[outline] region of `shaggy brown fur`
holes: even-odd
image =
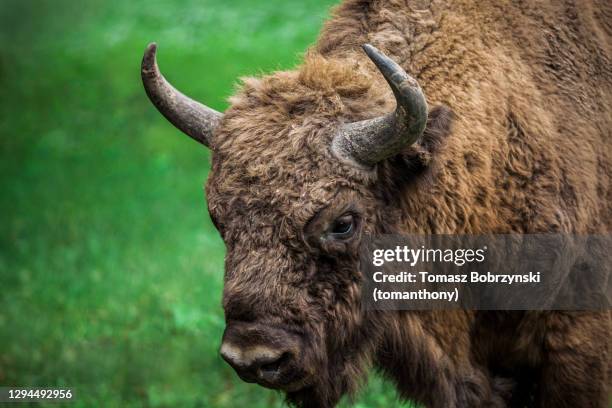
[[[290,402],[306,407],[333,407],[345,393],[353,393],[372,363],[396,383],[402,397],[414,399],[431,407],[605,407],[610,403],[612,318],[609,312],[363,312],[360,306],[360,277],[356,254],[360,233],[463,233],[608,232],[612,223],[611,135],[612,123],[612,7],[610,1],[386,0],[346,0],[326,25],[318,42],[297,70],[245,80],[213,138],[213,167],[207,187],[209,210],[227,245],[224,305],[228,321],[257,321],[289,329],[305,338],[301,357],[305,378],[302,387],[287,394]],[[339,124],[377,116],[393,110],[395,101],[385,81],[359,48],[368,41],[401,64],[422,86],[432,109],[427,132],[419,143],[368,172],[340,162],[329,152],[330,140]],[[359,217],[359,234],[348,244],[316,240],[323,228],[348,209]]]

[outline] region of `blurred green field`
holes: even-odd
[[[147,42],[157,40],[161,68],[178,88],[222,111],[238,77],[289,68],[299,62],[301,53],[312,43],[335,0],[265,1],[180,0],[120,1],[84,0],[3,0],[0,6],[0,259],[0,385],[74,387],[78,397],[73,407],[109,406],[134,407],[282,407],[282,395],[241,381],[217,354],[224,323],[220,304],[224,247],[207,214],[203,189],[210,162],[207,150],[180,134],[157,113],[146,98],[139,77],[140,58]],[[391,386],[373,376],[355,405],[359,407],[401,407]]]

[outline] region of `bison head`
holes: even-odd
[[[213,151],[212,170],[206,187],[209,212],[227,247],[223,303],[227,324],[220,353],[243,380],[286,391],[289,400],[303,406],[333,406],[344,392],[350,392],[377,344],[375,324],[361,309],[358,247],[363,233],[384,233],[399,222],[398,179],[389,172],[399,172],[403,178],[423,164],[432,144],[422,137],[428,117],[426,101],[419,85],[397,64],[369,44],[363,47],[373,64],[356,53],[352,58],[334,59],[311,53],[298,71],[280,72],[258,79],[246,79],[239,93],[231,99],[231,107],[223,114],[195,102],[172,87],[158,71],[155,44],[148,46],[142,64],[143,83],[152,102],[172,124]],[[383,77],[390,86],[380,86]]]

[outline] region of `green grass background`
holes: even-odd
[[[224,247],[207,214],[203,189],[210,162],[208,151],[181,134],[163,119],[147,101],[139,77],[140,58],[147,42],[158,41],[160,67],[179,89],[221,111],[238,77],[294,67],[306,47],[314,42],[323,21],[336,0],[196,0],[113,0],[1,0],[0,13],[0,385],[60,387],[73,387],[78,395],[74,407],[108,406],[133,407],[282,407],[282,395],[255,385],[242,383],[217,354],[224,323],[220,302]],[[393,388],[374,375],[355,403],[357,407],[399,407]]]

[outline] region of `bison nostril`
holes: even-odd
[[[246,348],[241,348],[231,343],[224,342],[221,348],[221,355],[236,371],[243,380],[249,382],[260,382],[266,384],[274,384],[283,380],[283,375],[286,374],[291,361],[294,359],[293,353],[289,351],[276,350],[262,345]]]
[[[230,343],[223,343],[221,350],[221,355],[237,372],[245,381],[254,381],[257,379],[268,382],[272,382],[278,379],[282,371],[293,357],[290,352],[282,352],[263,346],[257,346],[244,349],[236,346]]]
[[[291,354],[288,352],[284,352],[280,357],[273,361],[266,362],[260,365],[258,371],[259,377],[263,380],[267,381],[271,381],[275,380],[280,373],[283,367],[287,362],[291,360]]]
[[[282,329],[259,323],[236,321],[231,320],[226,328],[220,350],[221,355],[244,381],[255,382],[267,387],[285,389],[289,385],[295,383],[297,377],[302,376],[301,339],[297,334]]]

